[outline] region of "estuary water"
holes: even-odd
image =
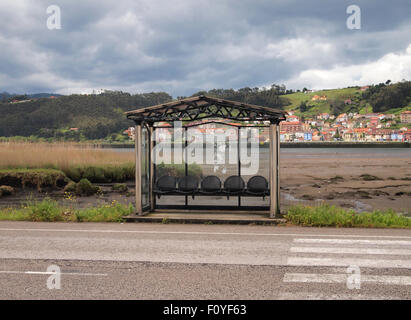
[[[371,159],[380,158],[411,158],[411,148],[282,148],[280,151],[282,159],[299,158],[303,159],[305,158],[309,159],[322,158],[328,159],[333,158],[373,158]],[[107,148],[106,150],[121,152],[134,152],[134,148]],[[269,152],[269,148],[259,148],[260,157]]]

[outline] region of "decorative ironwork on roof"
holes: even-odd
[[[268,107],[264,107],[222,99],[205,96],[202,95],[162,104],[126,112],[127,118],[133,120],[138,123],[145,122],[151,123],[163,121],[167,122],[178,121],[192,121],[210,118],[220,118],[229,119],[237,121],[269,121],[277,124],[285,119],[286,113],[285,111]]]

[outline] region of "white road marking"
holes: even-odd
[[[411,260],[383,260],[367,259],[345,258],[322,258],[300,257],[288,257],[287,264],[293,266],[347,266],[345,267],[352,266],[365,267],[378,268],[411,268]]]
[[[411,255],[411,250],[403,249],[390,249],[368,248],[363,248],[341,247],[291,247],[289,252],[296,253],[319,253],[342,254],[355,254],[390,255]]]
[[[283,280],[283,282],[290,282],[313,283],[346,283],[349,274],[321,274],[299,273],[285,273]],[[364,282],[371,283],[387,285],[404,285],[408,286],[411,285],[411,277],[407,276],[401,276],[379,275],[364,275],[362,274],[360,279],[362,284]]]
[[[360,239],[354,239],[295,238],[292,242],[302,244],[310,244],[313,246],[295,246],[290,248],[290,254],[305,253],[316,253],[320,257],[309,257],[289,256],[287,260],[287,265],[298,266],[316,266],[345,267],[353,266],[376,268],[411,268],[411,260],[387,259],[369,259],[350,257],[346,254],[369,255],[386,255],[411,256],[411,241],[398,240]],[[330,295],[316,292],[300,292],[287,292],[279,294],[278,299],[308,299],[313,300],[317,299],[326,300],[377,300],[402,299],[398,297],[390,296],[386,297],[380,296],[374,296],[359,294],[354,291],[352,294],[334,294]],[[350,275],[343,271],[342,272],[329,274],[307,273],[285,273],[283,279],[283,283],[305,283],[342,284],[346,283]],[[411,276],[376,275],[360,274],[361,283],[384,285],[411,286]],[[338,254],[344,256],[324,258],[323,254]],[[369,247],[374,245],[385,246],[381,248]],[[357,247],[345,247],[342,245],[354,245]],[[325,245],[336,245],[326,247],[317,245]],[[385,245],[396,246],[395,248],[390,248]],[[407,249],[402,246],[408,246]]]
[[[362,244],[383,245],[406,245],[411,247],[411,241],[397,240],[367,240],[363,239],[359,240],[349,239],[311,239],[297,238],[293,240],[296,243],[308,243],[313,244],[318,243],[325,244],[323,243],[330,244]]]
[[[312,292],[281,292],[277,297],[277,299],[282,300],[404,300],[400,297],[390,296],[379,296],[359,294],[328,294]]]
[[[334,237],[348,238],[346,237],[355,238],[374,238],[411,239],[411,236],[396,236],[364,235],[348,235],[312,234],[290,233],[250,233],[228,232],[203,232],[175,231],[156,231],[134,230],[107,230],[85,229],[58,229],[36,228],[0,228],[0,231],[20,231],[27,232],[31,231],[38,232],[67,232],[90,233],[123,233],[146,234],[175,234],[198,235],[223,235],[246,236],[288,236],[321,237]],[[411,241],[408,242],[411,244]]]
[[[14,271],[0,270],[0,274],[21,274],[40,275],[54,275],[57,273],[53,272],[49,272],[29,271]],[[92,273],[76,273],[64,272],[60,272],[60,275],[68,275],[87,276],[108,276],[108,274]]]

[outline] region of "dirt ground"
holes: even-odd
[[[366,210],[391,208],[401,212],[411,212],[411,158],[395,158],[387,157],[357,158],[311,159],[287,159],[281,162],[281,195],[285,206],[299,202],[313,204],[322,201],[361,211]]]

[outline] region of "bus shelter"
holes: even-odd
[[[135,171],[135,192],[136,214],[141,215],[160,210],[195,211],[199,210],[220,211],[266,211],[272,219],[280,213],[279,159],[280,145],[279,123],[285,119],[286,111],[206,96],[196,96],[127,112],[126,117],[135,122]],[[254,161],[258,161],[256,170],[250,168]],[[246,157],[250,159],[247,167],[243,163]],[[260,202],[248,200],[252,198],[260,198]],[[224,159],[229,159],[230,163],[225,166]],[[212,159],[210,163],[201,161],[205,159]]]

